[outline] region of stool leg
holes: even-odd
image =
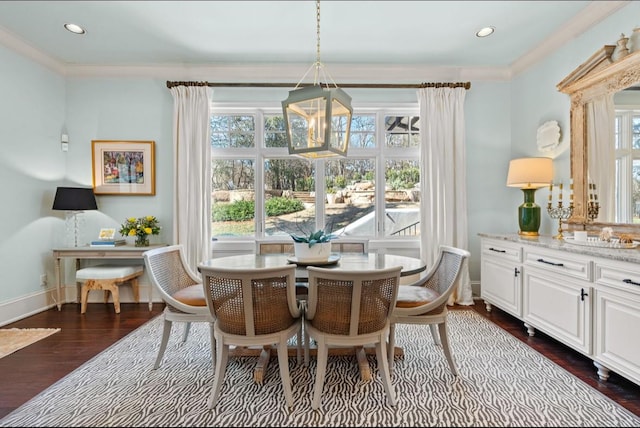
[[[104,298],[104,303],[107,304],[108,302],[109,296],[109,292],[110,291],[106,290],[103,292]]]
[[[113,285],[111,289],[112,296],[116,314],[120,314],[120,308],[119,291],[118,286],[114,285]]]
[[[136,303],[139,303],[139,286],[138,279],[137,277],[130,280],[131,283],[133,294],[134,299]]]
[[[86,312],[87,304],[89,289],[89,284],[90,280],[85,282],[82,286],[81,291],[81,314],[87,313]]]

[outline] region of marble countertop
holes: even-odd
[[[536,237],[523,237],[516,233],[509,234],[491,233],[477,233],[480,237],[506,241],[536,246],[590,256],[598,257],[621,261],[625,262],[640,263],[640,246],[635,248],[629,249],[584,246],[570,243],[563,240],[554,239],[553,237],[543,235]]]

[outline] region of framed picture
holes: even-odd
[[[115,228],[102,228],[100,229],[99,238],[101,240],[114,240],[115,238]]]
[[[94,193],[98,195],[155,195],[155,176],[154,141],[128,141],[106,140],[92,140],[93,181]]]

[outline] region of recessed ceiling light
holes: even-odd
[[[480,29],[477,33],[476,31],[476,36],[479,37],[486,37],[492,34],[495,30],[495,28],[491,26],[490,26]]]
[[[70,23],[63,24],[65,25],[63,26],[69,31],[76,34],[84,34],[86,33],[85,29],[84,29],[78,25]]]

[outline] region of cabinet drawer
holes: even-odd
[[[583,280],[590,281],[592,280],[591,268],[592,264],[591,260],[585,257],[564,252],[535,247],[525,247],[524,252],[524,265],[534,267],[546,271],[565,275]]]
[[[522,251],[520,245],[496,240],[482,240],[482,251],[483,255],[487,255],[499,258],[502,260],[520,263],[522,259],[521,258]]]
[[[619,262],[612,260],[596,260],[594,264],[594,281],[599,284],[610,286],[620,290],[627,291],[640,295],[640,266],[630,263]]]

